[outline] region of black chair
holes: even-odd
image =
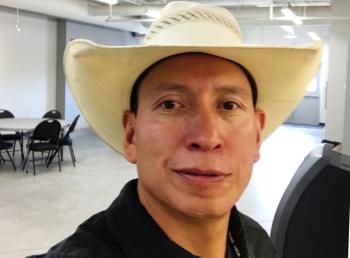
[[[5,109],[0,109],[0,118],[14,118],[14,115],[9,111]]]
[[[77,122],[80,116],[81,115],[77,115],[74,119],[68,130],[65,135],[61,138],[59,140],[60,149],[61,155],[61,159],[63,162],[63,148],[64,146],[68,146],[70,151],[71,157],[73,164],[74,167],[75,165],[76,160],[72,145],[72,140],[70,137],[70,133],[72,133],[75,129]],[[51,157],[49,162],[48,165],[49,165],[51,161],[54,157],[56,155],[56,151]]]
[[[32,152],[32,158],[34,175],[36,174],[35,167],[35,159],[34,152],[48,152],[46,160],[46,164],[48,167],[48,160],[51,160],[52,153],[58,152],[59,171],[61,171],[60,155],[59,148],[60,148],[59,143],[59,136],[61,129],[61,124],[56,120],[45,120],[38,124],[34,130],[32,135],[30,138],[28,145],[28,151],[23,166],[23,170],[25,169],[26,163],[28,159],[30,152]]]
[[[51,110],[47,112],[43,115],[43,118],[61,119],[62,119],[62,115],[60,111],[56,110]]]
[[[21,153],[23,159],[24,158],[23,149],[23,133],[21,132],[10,133],[6,132],[5,134],[2,134],[2,140],[5,141],[9,142],[13,142],[13,156],[14,156],[16,148],[16,144],[18,141],[20,145],[20,149]],[[5,109],[0,109],[0,119],[5,118],[14,118],[15,116],[9,111]]]
[[[16,167],[10,154],[8,150],[9,149],[13,147],[13,144],[9,142],[4,141],[3,142],[2,137],[0,134],[0,162],[10,161],[15,171],[16,169]],[[9,159],[7,160],[3,157],[1,153],[4,150],[6,152]]]

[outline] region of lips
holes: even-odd
[[[227,174],[220,171],[209,169],[187,168],[185,169],[177,169],[173,171],[178,175],[184,180],[189,183],[199,185],[217,184],[223,182],[231,174]]]

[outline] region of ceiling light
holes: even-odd
[[[293,39],[298,38],[298,36],[293,34],[288,34],[284,36],[284,38]]]
[[[279,26],[285,31],[290,34],[294,34],[294,32],[295,32],[293,27],[289,25],[283,25]]]
[[[22,27],[21,24],[19,16],[19,0],[17,0],[16,5],[16,24],[15,26],[17,31],[20,32]]]
[[[295,34],[295,30],[293,26],[287,25],[284,25],[280,26],[281,28],[282,29],[288,33],[288,34],[283,36],[284,38],[295,39],[293,38],[297,38],[299,37]]]
[[[307,33],[309,37],[315,41],[320,41],[321,39],[315,32],[311,31]]]
[[[112,5],[114,5],[118,3],[118,0],[96,0],[96,1],[107,4]]]
[[[285,7],[281,8],[281,11],[284,16],[289,20],[293,21],[293,23],[297,25],[301,25],[303,23],[301,19],[292,12],[289,8]]]
[[[293,7],[303,7],[310,6],[314,7],[318,6],[322,7],[323,6],[331,6],[331,3],[328,1],[313,1],[307,2],[301,1],[303,2],[292,2],[289,4]]]
[[[158,18],[160,16],[160,12],[155,10],[151,10],[147,9],[145,13],[145,15],[153,18]]]

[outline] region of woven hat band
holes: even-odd
[[[144,40],[145,45],[204,45],[208,46],[213,45],[233,45],[242,44],[242,36],[237,22],[232,14],[224,9],[214,10],[203,9],[202,7],[194,5],[192,8],[184,10],[181,9],[181,2],[171,4],[173,5],[177,5],[174,12],[169,13],[165,10],[157,20],[152,25]]]

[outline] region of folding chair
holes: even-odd
[[[77,115],[74,119],[65,135],[61,138],[59,140],[60,149],[61,155],[61,159],[63,162],[63,147],[68,145],[70,152],[73,165],[74,167],[75,165],[76,160],[72,145],[73,143],[72,139],[70,137],[70,133],[74,132],[77,122],[80,116],[81,115]],[[48,166],[54,157],[56,155],[56,151],[51,157],[49,163],[48,161]]]
[[[3,141],[9,142],[13,142],[13,152],[12,154],[14,158],[14,156],[16,148],[16,144],[18,141],[20,145],[20,149],[21,153],[23,159],[24,158],[23,149],[23,133],[21,132],[5,132],[7,133],[3,133],[2,136]],[[9,111],[5,109],[0,109],[0,119],[5,118],[14,118],[15,116]]]
[[[8,150],[9,149],[13,147],[13,144],[9,142],[4,141],[3,142],[2,137],[0,134],[0,160],[1,162],[10,161],[15,171],[16,169],[16,167],[10,154]],[[1,153],[4,150],[6,152],[9,159],[7,160],[3,157]]]
[[[59,136],[61,129],[60,123],[56,120],[45,120],[38,124],[34,130],[32,135],[30,138],[28,145],[28,151],[23,166],[23,170],[25,169],[26,163],[28,159],[30,152],[32,153],[32,158],[34,175],[36,174],[35,167],[35,157],[34,153],[39,152],[44,153],[42,152],[49,151],[46,161],[48,167],[48,162],[52,153],[58,152],[59,171],[61,171],[60,155],[59,148],[60,148],[59,143]]]

